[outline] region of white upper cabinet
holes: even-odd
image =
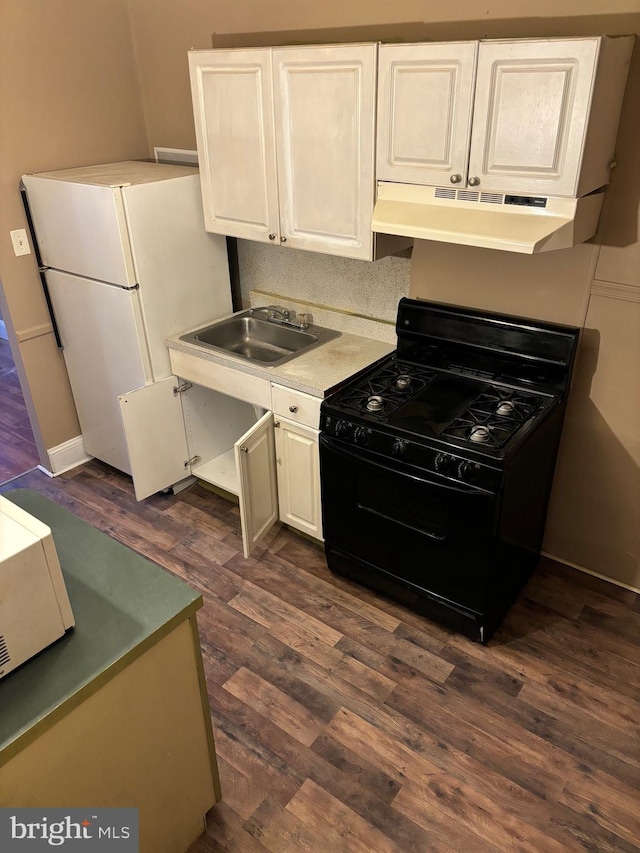
[[[281,240],[293,247],[369,260],[372,250],[371,218],[374,196],[374,136],[375,118],[376,44],[273,50],[278,177],[281,224]]]
[[[599,44],[599,39],[585,40],[481,43],[479,47],[474,115],[467,183],[489,192],[515,188],[522,193],[564,196],[574,196],[577,188]]]
[[[425,44],[402,46],[381,46],[377,178],[381,180],[459,188],[472,187],[481,191],[578,197],[607,183],[634,37],[587,38],[489,41],[476,43]]]
[[[212,232],[340,256],[370,260],[380,251],[370,230],[375,190],[374,160],[377,44],[345,44],[341,45],[196,51],[189,53],[190,71],[206,228]],[[386,252],[403,248],[405,244],[385,248]]]
[[[460,184],[467,167],[478,42],[461,42],[448,44],[402,45],[381,45],[379,57],[377,176],[378,180],[447,185],[457,175]]]
[[[190,74],[205,223],[206,229],[211,232],[253,240],[266,241],[279,239],[279,221],[272,91],[271,50],[249,50],[198,51],[189,53]]]

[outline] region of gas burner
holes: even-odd
[[[367,400],[365,408],[371,412],[377,412],[381,411],[384,405],[384,400],[381,396],[376,395],[370,396]]]
[[[496,409],[496,414],[500,416],[512,416],[514,413],[516,408],[515,403],[510,400],[505,400],[498,405]]]
[[[483,416],[484,421],[496,418],[500,421],[504,419],[510,419],[519,423],[523,423],[529,419],[539,407],[541,400],[536,395],[496,386],[491,389],[487,388],[470,407],[475,414]]]
[[[379,421],[384,421],[399,407],[404,404],[434,379],[436,375],[433,371],[407,363],[399,363],[392,359],[349,389],[338,398],[337,404],[342,410],[372,417]]]
[[[491,431],[489,427],[480,425],[472,428],[469,433],[469,439],[474,442],[481,443],[485,443],[491,441]]]

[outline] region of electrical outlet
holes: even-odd
[[[26,230],[24,229],[19,229],[17,230],[10,231],[10,235],[14,250],[15,256],[27,255],[31,253]]]

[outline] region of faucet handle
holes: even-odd
[[[299,328],[303,330],[307,329],[309,327],[308,316],[306,313],[299,313],[297,316]]]

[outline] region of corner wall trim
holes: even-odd
[[[90,461],[92,457],[87,455],[84,444],[83,437],[80,435],[46,451],[49,459],[49,470],[41,465],[37,467],[50,477],[57,476],[86,462]]]
[[[637,286],[604,281],[594,280],[591,287],[591,295],[595,295],[627,301],[634,302],[640,302],[640,287]]]

